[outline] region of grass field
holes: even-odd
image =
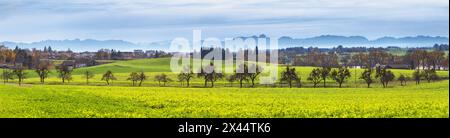
[[[193,80],[193,88],[183,88],[176,82],[172,82],[166,87],[158,87],[153,78],[155,74],[166,73],[175,80],[176,76],[169,72],[169,59],[141,59],[143,60],[120,61],[93,67],[75,69],[73,77],[74,81],[62,85],[53,70],[45,85],[39,84],[39,80],[34,72],[30,71],[24,85],[19,86],[13,82],[5,84],[0,84],[0,117],[38,118],[59,117],[63,118],[70,117],[138,117],[162,118],[197,117],[207,118],[216,117],[234,117],[253,118],[257,117],[272,118],[284,118],[288,117],[303,118],[449,118],[449,80],[445,80],[429,83],[424,82],[419,85],[410,82],[405,86],[400,86],[398,81],[393,82],[389,88],[381,88],[381,84],[377,83],[373,84],[373,88],[367,88],[363,81],[358,79],[361,69],[352,69],[352,76],[356,72],[357,76],[352,78],[345,83],[345,88],[336,88],[336,84],[330,80],[327,85],[334,88],[312,88],[306,77],[313,67],[296,67],[303,80],[304,88],[275,88],[263,86],[256,88],[243,88],[231,87],[224,81],[220,81],[216,88],[202,88],[202,80],[197,78]],[[144,71],[149,76],[149,80],[145,81],[144,87],[132,87],[126,79],[130,71]],[[111,69],[119,80],[115,81],[113,86],[105,86],[104,82],[100,80],[101,74]],[[89,86],[85,85],[81,73],[86,70],[93,71],[96,75]],[[404,74],[410,77],[412,70],[393,70],[396,75]],[[438,73],[441,77],[448,78],[448,71],[439,71]]]
[[[96,74],[90,81],[90,85],[106,85],[106,81],[101,81],[102,74],[109,70],[113,72],[117,79],[112,85],[126,86],[130,86],[131,82],[126,79],[129,77],[130,72],[137,72],[141,71],[145,72],[148,78],[143,84],[143,86],[158,86],[158,83],[154,80],[154,76],[163,73],[167,74],[173,81],[167,85],[173,87],[180,87],[180,83],[176,82],[177,74],[171,72],[169,64],[170,62],[170,58],[161,58],[157,59],[143,59],[124,61],[117,61],[113,63],[90,67],[75,69],[72,76],[73,80],[65,85],[86,85],[86,81],[82,75],[86,70],[91,71]],[[342,87],[366,87],[365,81],[359,78],[363,69],[350,69],[352,75]],[[311,71],[315,67],[296,67],[296,69],[301,78],[303,87],[312,87],[312,84],[306,79]],[[31,70],[27,72],[27,77],[24,81],[24,83],[33,84],[40,84],[39,79],[36,73]],[[62,85],[61,79],[57,78],[57,72],[53,70],[50,74],[48,79],[46,79],[46,84],[55,85]],[[404,70],[394,69],[392,70],[397,77],[401,74],[411,77],[414,70]],[[203,87],[203,80],[200,78],[194,77],[191,83],[193,87]],[[216,87],[228,87],[230,84],[225,79],[218,81]],[[437,73],[440,77],[448,79],[449,76],[448,71],[438,71]],[[332,87],[336,87],[338,86],[333,80],[329,79],[327,81],[327,86]],[[280,74],[285,67],[280,65],[278,73]],[[399,81],[393,81],[391,86],[394,85],[399,85]],[[373,87],[381,87],[381,84],[374,84]],[[17,83],[17,79],[10,82]],[[237,86],[236,81],[233,86]]]
[[[261,117],[294,117],[302,118],[363,117],[381,117],[386,118],[397,117],[401,118],[432,117],[449,118],[449,99],[448,80],[426,85],[413,85],[406,87],[398,87],[385,89],[381,88],[343,88],[339,89],[329,88],[297,88],[293,89],[285,88],[203,88],[131,87],[112,86],[114,87],[98,86],[42,86],[36,85],[32,86],[0,85],[0,117],[123,117],[242,117],[246,118]]]

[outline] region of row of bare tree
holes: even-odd
[[[394,55],[385,51],[379,50],[373,50],[369,52],[363,52],[351,54],[343,55],[339,55],[333,52],[325,53],[321,52],[317,50],[313,50],[308,54],[299,56],[293,60],[293,65],[300,66],[316,66],[320,67],[324,66],[328,67],[351,66],[358,66],[368,68],[374,67],[378,64],[385,65],[396,65],[403,66],[400,68],[417,69],[419,68],[424,69],[428,69],[439,70],[443,68],[448,69],[449,64],[449,58],[444,51],[435,50],[433,51],[428,51],[420,49],[413,49],[415,50],[408,51],[406,55]]]
[[[177,78],[181,85],[189,87],[191,79],[196,76],[204,80],[204,87],[208,87],[208,83],[213,88],[215,82],[224,78],[229,82],[232,87],[233,82],[238,82],[240,87],[250,84],[250,87],[255,87],[255,81],[264,69],[256,64],[244,64],[238,65],[236,70],[233,74],[226,76],[225,74],[217,72],[212,62],[209,66],[204,67],[199,70],[199,73],[194,73],[190,67],[186,67],[178,74]],[[341,87],[351,76],[350,70],[346,67],[342,66],[338,68],[322,67],[314,68],[309,74],[307,80],[313,83],[314,88],[323,82],[323,87],[326,87],[327,79],[332,79]],[[385,87],[396,78],[393,72],[384,66],[376,66],[378,67],[365,69],[360,75],[360,79],[364,80],[368,87],[378,79],[381,84]],[[403,74],[398,77],[398,81],[400,81],[402,86],[406,85],[406,81],[413,80],[419,85],[421,80],[426,80],[429,82],[440,79],[435,69],[431,68],[430,69],[418,70],[414,71],[411,79]],[[280,85],[287,84],[291,89],[294,85],[297,87],[302,87],[301,78],[295,68],[288,66],[281,73],[281,77],[279,81]],[[10,69],[4,69],[1,76],[5,84],[12,79],[17,78],[20,86],[26,77],[27,73],[23,67],[17,67]],[[72,79],[72,74],[73,68],[64,64],[61,64],[55,68],[62,83],[70,82]],[[43,85],[50,72],[50,66],[48,62],[41,62],[35,70],[36,73],[39,77]],[[142,71],[140,72],[131,72],[127,80],[131,81],[133,86],[142,86],[142,83],[149,77]],[[154,78],[160,86],[166,86],[167,83],[173,82],[174,81],[165,74],[158,74]],[[103,74],[101,80],[106,82],[107,85],[110,85],[112,81],[117,80],[112,71],[109,70]],[[83,78],[86,79],[86,84],[89,84],[89,80],[95,76],[94,72],[88,71],[83,72]]]

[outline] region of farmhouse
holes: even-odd
[[[389,65],[386,65],[386,68],[395,69],[409,69],[412,67],[410,65],[406,64],[393,64]]]
[[[63,61],[60,65],[65,66],[69,68],[69,70],[71,70],[77,67],[76,66],[76,65],[74,60],[65,60],[67,61]]]

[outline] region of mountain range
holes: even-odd
[[[349,36],[327,35],[323,35],[321,36],[306,38],[294,38],[286,36],[279,38],[279,48],[298,47],[302,46],[305,47],[334,47],[341,45],[347,47],[363,46],[368,47],[385,47],[389,46],[408,47],[430,47],[436,44],[449,44],[449,37],[434,36],[436,37],[428,36],[400,37],[401,38],[389,37],[382,37],[374,40],[370,40],[362,36]],[[28,43],[14,42],[6,41],[0,42],[0,45],[5,45],[6,47],[13,48],[17,46],[21,48],[26,48],[30,49],[33,48],[42,49],[45,47],[51,46],[55,50],[70,50],[79,52],[86,51],[96,51],[103,48],[110,49],[114,49],[122,51],[131,51],[136,49],[149,50],[168,50],[170,45],[171,40],[148,43],[135,43],[122,40],[104,40],[86,39],[82,40],[78,39],[69,40],[50,40]],[[239,37],[244,39],[251,38],[265,38],[264,34],[259,36],[245,37]]]
[[[297,39],[289,37],[281,37],[279,40],[279,47],[283,48],[290,47],[295,47],[299,46],[308,47],[312,46],[313,47],[333,47],[341,45],[348,47],[364,46],[367,47],[385,47],[389,46],[408,47],[430,47],[436,44],[449,44],[449,38],[445,37],[435,36],[437,37],[426,36],[404,37],[399,38],[391,37],[382,37],[374,40],[370,40],[365,37],[359,36],[345,36],[325,35],[314,37],[309,38]]]

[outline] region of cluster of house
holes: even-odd
[[[26,67],[31,68],[35,66],[37,62],[42,60],[57,61],[59,62],[52,62],[58,65],[62,64],[76,68],[82,67],[91,66],[102,64],[109,63],[108,60],[123,60],[143,58],[156,58],[162,55],[166,55],[165,51],[149,50],[135,50],[131,52],[122,52],[106,49],[102,49],[96,52],[74,52],[70,50],[71,49],[64,51],[48,50],[47,47],[42,50],[34,49],[18,49],[22,52],[18,52],[22,55],[16,55],[13,62],[9,63],[4,63],[0,61],[0,68],[12,68],[12,66],[18,67],[22,64]],[[0,50],[9,50],[7,47],[0,45]]]
[[[124,52],[106,49],[101,49],[97,52],[85,52],[79,53],[79,56],[82,57],[91,57],[95,56],[100,52],[109,54],[111,59],[127,59],[146,58],[156,58],[161,55],[165,54],[165,52],[164,51],[150,50],[146,50],[146,51],[138,49],[139,50],[134,50],[131,52]]]
[[[125,60],[143,58],[156,58],[160,55],[157,54],[165,53],[163,51],[149,50],[143,51],[145,50],[135,50],[132,52],[115,52],[111,50],[106,49],[102,49],[97,52],[88,52],[72,53],[75,60],[73,61],[75,65],[74,66],[78,68],[79,67],[91,66],[100,64],[109,63],[104,61],[100,62],[94,61],[100,59],[97,57],[99,52],[103,52],[108,54],[109,55],[107,59],[111,59],[115,60],[119,59],[120,60]],[[71,62],[66,60],[65,62]]]

